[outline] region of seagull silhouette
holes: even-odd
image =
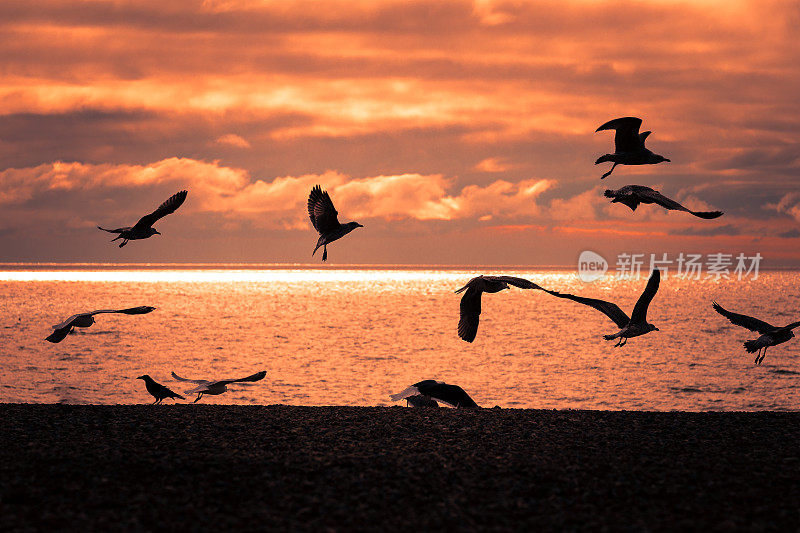
[[[612,173],[617,164],[631,165],[657,164],[663,162],[670,162],[670,160],[660,155],[655,154],[645,147],[645,139],[650,135],[650,131],[639,133],[642,122],[641,118],[631,117],[622,117],[610,121],[600,126],[596,131],[611,130],[616,130],[615,137],[615,152],[611,154],[606,154],[597,159],[595,164],[606,162],[614,162],[612,168],[600,178],[603,179]]]
[[[571,300],[594,308],[600,311],[610,318],[621,330],[617,333],[603,336],[607,340],[620,339],[614,347],[623,346],[627,343],[627,339],[645,334],[651,331],[660,331],[657,327],[647,322],[646,316],[649,306],[659,287],[660,277],[660,270],[654,269],[642,294],[636,303],[630,319],[616,304],[602,300],[583,297],[542,289],[551,295]]]
[[[323,253],[322,260],[327,261],[327,244],[328,244],[341,238],[362,225],[356,222],[349,222],[345,224],[340,224],[337,217],[338,213],[333,204],[327,191],[322,191],[320,185],[316,185],[311,191],[308,200],[308,213],[313,226],[320,235],[312,256],[316,253],[317,249],[321,246],[323,247]]]
[[[178,398],[185,400],[184,397],[174,392],[170,389],[156,382],[148,375],[143,375],[136,378],[144,381],[147,391],[156,398],[153,404],[160,404],[164,399],[169,398],[173,399]]]
[[[618,202],[628,206],[631,210],[635,211],[639,204],[656,204],[669,210],[678,210],[687,212],[697,217],[705,219],[712,219],[720,217],[723,213],[719,211],[700,212],[690,210],[673,200],[662,195],[660,192],[648,187],[639,185],[628,185],[616,190],[607,189],[604,194],[607,198],[613,198],[612,203]]]
[[[441,381],[429,380],[423,380],[407,388],[399,393],[390,395],[391,401],[396,401],[422,395],[455,408],[477,408],[479,407],[469,395],[459,386],[447,384]]]
[[[473,342],[477,333],[481,311],[481,293],[496,293],[506,289],[510,289],[509,284],[522,289],[537,289],[544,290],[540,286],[525,279],[508,276],[480,276],[472,279],[463,287],[455,291],[456,294],[466,291],[460,302],[460,319],[458,325],[458,334],[460,338],[468,342]]]
[[[156,210],[149,214],[144,216],[132,227],[125,227],[114,229],[108,229],[98,226],[97,228],[107,232],[119,234],[111,242],[121,239],[124,241],[119,246],[120,248],[126,245],[130,240],[146,239],[156,234],[161,235],[152,225],[161,218],[172,213],[182,205],[186,198],[187,194],[187,190],[182,190],[172,196],[160,205]]]
[[[113,310],[100,310],[72,315],[62,323],[52,326],[54,330],[45,340],[54,343],[59,343],[71,332],[74,327],[89,327],[95,323],[94,315],[106,313],[116,313],[132,315],[149,313],[157,308],[149,306],[140,306],[132,308]]]
[[[435,400],[428,396],[421,394],[405,397],[407,403],[407,407],[411,407],[418,408],[427,407],[438,408],[439,406]]]
[[[192,403],[199,401],[204,394],[211,395],[220,395],[227,391],[227,385],[239,382],[253,382],[261,380],[266,376],[266,371],[261,371],[245,378],[222,380],[197,380],[182,378],[172,371],[172,377],[178,381],[191,382],[199,385],[191,390],[186,390],[186,394],[198,394],[197,398]]]
[[[745,348],[748,353],[756,353],[754,363],[759,366],[763,361],[767,348],[773,346],[787,342],[795,336],[792,330],[800,325],[800,321],[789,324],[783,327],[777,327],[758,319],[749,316],[728,311],[723,308],[716,302],[712,302],[712,308],[726,318],[732,323],[760,334],[758,338],[754,340],[749,340],[743,343]]]

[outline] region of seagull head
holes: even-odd
[[[149,379],[151,379],[149,375],[143,375],[139,376],[135,379],[141,379],[147,381]]]
[[[663,162],[671,162],[670,159],[669,159],[657,154],[651,154],[649,158],[650,162],[650,163],[655,164]]]
[[[650,331],[660,331],[659,328],[658,328],[652,324],[648,323],[646,325],[648,333]]]
[[[150,235],[161,235],[161,233],[154,228],[150,228]]]

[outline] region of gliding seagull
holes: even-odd
[[[245,378],[213,381],[209,380],[197,380],[182,378],[172,371],[172,377],[178,381],[191,382],[199,385],[191,390],[186,390],[186,394],[198,394],[197,398],[192,402],[195,403],[205,394],[210,395],[218,395],[227,391],[227,385],[232,383],[243,382],[253,382],[261,380],[266,376],[266,371],[261,371]]]
[[[657,327],[647,322],[646,317],[648,308],[659,287],[660,277],[660,270],[654,269],[642,294],[636,303],[630,318],[614,303],[601,300],[576,296],[543,289],[546,293],[562,298],[569,299],[594,308],[600,311],[610,318],[620,329],[618,333],[602,336],[607,340],[620,339],[614,347],[624,346],[629,338],[643,335],[651,331],[660,331]]]
[[[74,327],[89,327],[96,322],[93,315],[105,313],[118,313],[132,315],[149,313],[157,308],[149,306],[140,306],[132,308],[115,310],[100,310],[72,315],[62,323],[52,326],[54,330],[45,340],[54,343],[60,342],[71,332]]]
[[[320,235],[312,256],[316,253],[317,249],[321,246],[323,247],[323,253],[322,260],[326,262],[327,256],[327,244],[339,239],[346,235],[355,229],[364,226],[356,222],[349,222],[345,224],[338,223],[338,213],[333,204],[327,191],[322,191],[320,185],[316,185],[311,191],[308,200],[308,213],[313,226],[317,230]]]
[[[187,190],[182,190],[169,198],[164,202],[153,212],[144,216],[132,227],[125,227],[114,229],[107,229],[97,226],[100,229],[107,232],[119,234],[111,242],[121,239],[124,241],[119,246],[120,248],[126,245],[129,240],[135,240],[148,238],[155,234],[162,235],[151,226],[161,218],[172,213],[180,207],[185,200],[187,195]]]
[[[461,387],[454,385],[449,385],[441,381],[429,380],[424,380],[407,388],[399,393],[390,395],[392,401],[411,398],[420,395],[430,398],[436,401],[441,402],[456,408],[476,408],[480,407],[474,401]]]
[[[720,211],[713,211],[705,212],[693,211],[683,206],[677,202],[662,195],[660,192],[648,187],[639,185],[627,185],[617,190],[606,189],[603,196],[613,199],[611,203],[622,203],[635,211],[639,204],[656,204],[668,210],[678,210],[687,212],[697,217],[705,219],[712,219],[720,217],[723,213]]]
[[[510,289],[509,284],[522,289],[541,289],[543,288],[526,279],[508,276],[480,276],[472,279],[463,287],[455,291],[456,294],[466,291],[460,302],[460,319],[458,325],[458,334],[460,338],[468,342],[473,342],[477,333],[481,311],[481,296],[482,292],[495,293],[505,289]]]
[[[788,341],[794,337],[792,330],[800,326],[800,322],[795,322],[783,327],[777,327],[753,317],[728,311],[723,308],[717,303],[713,301],[712,305],[715,311],[725,317],[733,324],[743,327],[760,334],[760,337],[754,340],[748,340],[743,344],[748,353],[757,353],[754,363],[760,365],[765,357],[766,349]]]
[[[642,119],[634,117],[622,117],[610,121],[600,126],[596,131],[615,130],[615,152],[611,154],[606,154],[597,159],[595,164],[606,162],[614,162],[612,168],[600,178],[603,179],[612,173],[617,164],[632,165],[657,164],[663,162],[670,162],[670,160],[660,155],[655,154],[645,147],[645,139],[650,135],[650,131],[639,133],[639,129],[642,123]]]

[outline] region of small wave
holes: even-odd
[[[698,393],[707,392],[703,390],[695,387],[670,387],[670,391],[671,390],[678,392],[694,393]]]
[[[771,373],[782,375],[800,375],[800,372],[790,370],[782,369],[773,369],[775,370],[770,370]]]

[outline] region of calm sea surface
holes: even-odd
[[[611,277],[587,285],[577,279],[574,270],[530,269],[480,270],[421,268],[345,268],[142,265],[0,265],[0,402],[151,403],[138,376],[145,373],[179,393],[191,388],[170,378],[171,370],[191,378],[236,378],[264,369],[268,377],[261,382],[235,385],[226,395],[203,397],[205,403],[322,405],[391,405],[388,395],[422,379],[437,379],[462,386],[482,407],[652,410],[800,410],[800,341],[794,340],[769,350],[763,365],[757,368],[740,343],[757,335],[730,324],[710,308],[713,299],[725,307],[781,325],[800,319],[800,274],[794,271],[762,272],[757,280],[703,281],[665,278],[647,316],[661,330],[629,341],[626,347],[614,348],[601,335],[617,331],[610,319],[593,309],[537,291],[512,290],[484,296],[480,329],[473,345],[456,337],[460,296],[452,292],[478,273],[500,273],[525,277],[549,288],[615,301],[629,314],[647,280]],[[139,316],[99,315],[97,323],[54,345],[43,340],[54,324],[77,312],[142,305],[158,307],[153,313]]]

